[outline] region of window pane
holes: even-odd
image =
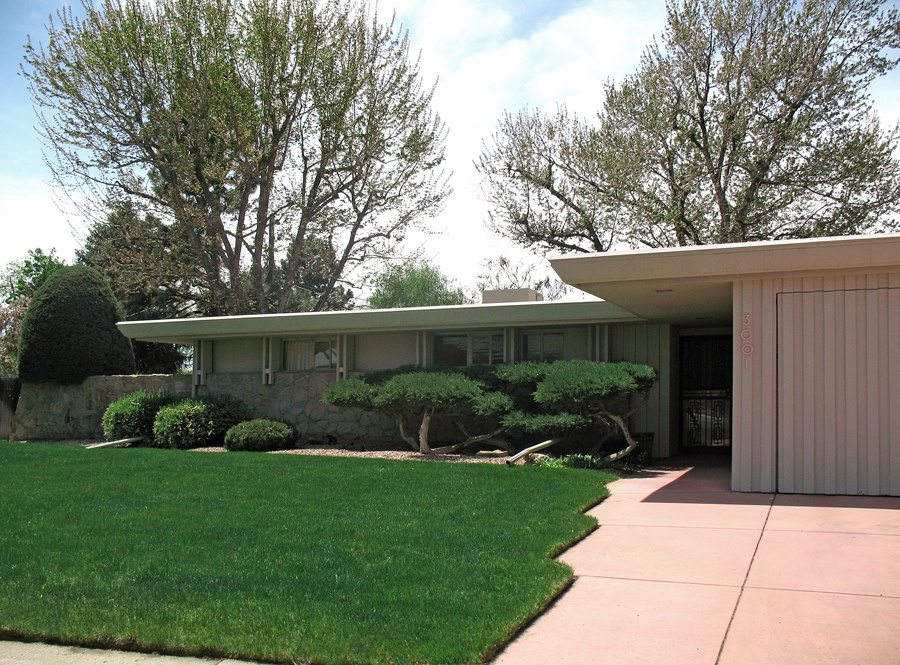
[[[467,365],[467,335],[438,335],[434,337],[434,365],[439,366],[452,367],[463,366]]]
[[[473,335],[471,339],[472,347],[472,365],[483,365],[490,364],[491,360],[491,336],[485,335]]]
[[[314,368],[336,368],[337,355],[334,340],[325,340],[323,341],[316,341],[314,345]]]
[[[499,335],[493,335],[491,338],[491,349],[490,353],[491,355],[490,364],[499,364],[503,363],[503,334]]]
[[[543,360],[547,362],[559,360],[562,360],[564,356],[564,335],[560,333],[548,333],[543,335]]]
[[[541,335],[525,335],[523,339],[523,345],[525,353],[525,360],[534,361],[539,361],[542,359],[541,352]]]
[[[285,341],[283,347],[283,370],[295,371],[304,369],[303,363],[304,349],[304,343],[299,341]]]

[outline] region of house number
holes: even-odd
[[[752,316],[749,312],[742,315],[742,329],[739,334],[741,342],[741,350],[744,360],[744,368],[749,369],[751,365],[751,360],[754,349],[752,342],[753,338],[752,325]]]

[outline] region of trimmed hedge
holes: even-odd
[[[175,402],[180,398],[166,392],[140,390],[123,396],[111,403],[104,412],[102,419],[102,424],[105,437],[109,440],[129,438],[138,436],[152,440],[154,423],[158,410]]]
[[[99,272],[86,266],[67,266],[59,269],[37,290],[24,316],[19,351],[19,376],[23,382],[44,383],[76,384],[93,375],[134,374],[135,362],[130,341],[116,328],[116,323],[125,317],[107,282]]]
[[[239,423],[228,430],[225,436],[224,444],[227,449],[233,451],[266,451],[293,448],[298,436],[296,429],[290,424],[285,422],[266,419],[255,419]]]
[[[154,435],[157,446],[184,449],[217,446],[223,445],[226,432],[236,424],[247,419],[246,409],[239,403],[230,399],[214,398],[188,398],[177,403],[160,409],[156,416],[153,428]]]

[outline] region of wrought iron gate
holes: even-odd
[[[681,447],[693,449],[728,449],[731,445],[731,392],[732,370],[731,337],[727,336],[699,336],[681,338]]]

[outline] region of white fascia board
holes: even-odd
[[[430,331],[509,327],[521,327],[622,322],[638,322],[642,319],[611,303],[599,301],[581,302],[540,302],[467,305],[379,310],[362,310],[191,318],[164,320],[119,322],[118,326],[121,332],[131,339],[185,344],[198,339],[271,336],[282,337],[327,334],[354,334],[372,332]]]
[[[602,284],[655,283],[676,280],[681,282],[698,281],[725,281],[772,276],[780,274],[807,273],[891,268],[900,266],[900,234],[873,234],[873,235],[743,243],[619,251],[550,258],[552,267],[566,283],[575,286],[591,284],[590,292],[602,295]]]

